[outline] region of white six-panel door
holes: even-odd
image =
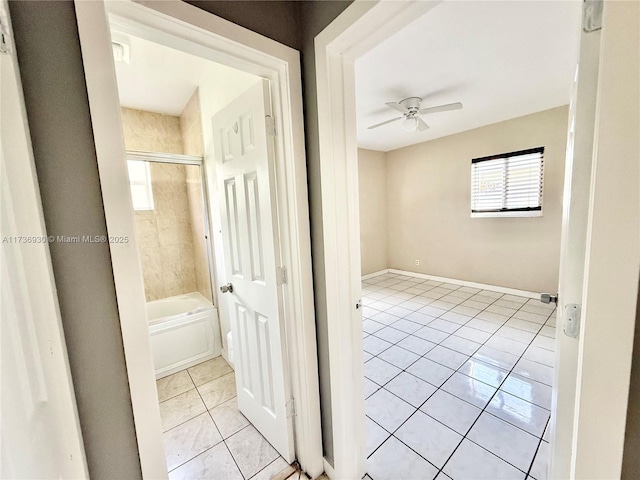
[[[274,163],[273,139],[267,134],[266,119],[271,116],[268,80],[262,80],[215,115],[212,120],[219,204],[220,208],[227,282],[231,284],[233,291],[220,296],[221,301],[226,301],[233,337],[234,361],[239,409],[288,462],[294,460],[292,421],[287,416],[287,403],[289,399],[289,388],[286,378],[286,357],[284,347],[284,329],[282,319],[282,304],[278,273],[279,262],[278,237],[273,167]]]

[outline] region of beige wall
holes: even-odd
[[[358,149],[359,173],[359,195],[360,211],[361,263],[362,276],[388,268],[387,247],[387,191],[386,182],[387,172],[385,153],[371,150]]]
[[[196,290],[213,303],[207,251],[205,240],[202,177],[198,166],[186,166],[186,172],[187,192],[191,222],[191,230],[193,242],[193,250]],[[204,152],[199,93],[197,88],[180,116],[180,123],[184,154],[202,157]]]
[[[196,288],[195,259],[190,205],[187,186],[187,168],[197,168],[176,164],[168,164],[151,162],[150,167],[154,205],[154,211],[135,211],[135,217],[137,238],[140,254],[147,301],[193,292]],[[180,118],[166,115],[123,108],[122,114],[125,145],[128,150],[134,150],[165,153],[183,153],[183,147]]]
[[[386,153],[387,221],[387,267],[433,275],[539,292],[557,290],[558,279],[564,167],[568,113],[568,106],[556,108],[392,151]],[[525,149],[544,145],[544,171],[543,216],[530,218],[470,218],[470,167],[472,158]],[[372,251],[371,240],[363,236],[362,252]],[[362,232],[372,230],[369,217],[362,217]],[[368,184],[371,173],[361,171],[360,180],[363,185]]]

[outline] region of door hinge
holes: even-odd
[[[603,0],[584,0],[583,7],[583,30],[588,33],[602,29],[603,7]]]
[[[281,286],[279,285],[287,284],[287,268],[285,267],[278,267],[277,270],[277,285]]]
[[[563,328],[565,335],[574,338],[578,338],[580,330],[581,309],[580,305],[576,304],[569,304],[564,307],[564,323]]]
[[[296,415],[294,398],[292,397],[286,404],[286,413],[287,419]]]
[[[275,118],[270,115],[266,115],[265,118],[265,123],[266,127],[267,135],[274,137],[277,136],[277,132],[276,127]]]
[[[11,41],[11,33],[9,25],[8,13],[3,7],[0,11],[0,53],[12,54],[13,53]]]

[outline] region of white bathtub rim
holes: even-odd
[[[217,310],[217,308],[202,295],[197,291],[156,300],[149,301],[146,305],[147,320],[149,327],[155,326],[178,319],[204,312],[208,312],[212,310]],[[164,303],[169,303],[181,299],[186,298],[196,300],[201,304],[197,308],[171,315],[162,316],[151,319],[149,313],[149,304]]]

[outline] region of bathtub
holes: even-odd
[[[220,354],[214,328],[218,324],[217,310],[207,299],[197,292],[162,299],[147,302],[147,318],[149,326],[150,339],[156,378],[161,378],[212,358]]]

